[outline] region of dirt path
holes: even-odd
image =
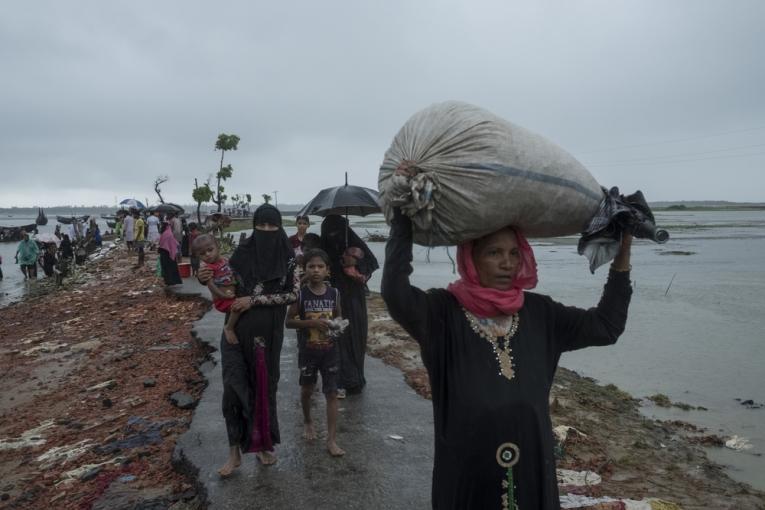
[[[133,269],[134,260],[118,249],[88,267],[84,283],[0,309],[0,504],[0,508],[112,508],[142,501],[149,508],[195,508],[201,505],[191,478],[178,473],[171,464],[176,437],[188,428],[192,408],[182,409],[171,403],[170,395],[178,391],[185,393],[179,405],[192,406],[206,384],[196,368],[207,353],[190,338],[191,324],[208,306],[200,300],[181,301],[166,293],[161,282],[152,273],[154,259],[150,257],[145,268]]]
[[[569,370],[559,367],[551,396],[553,424],[560,436],[557,446],[558,468],[579,472],[586,471],[598,476],[597,482],[580,485],[560,483],[560,493],[590,497],[594,500],[603,497],[648,501],[655,497],[670,505],[662,507],[655,503],[656,508],[711,509],[765,509],[765,495],[729,478],[720,467],[710,462],[698,442],[710,442],[714,437],[688,423],[651,421],[639,413],[639,401],[612,385],[602,386]],[[420,357],[418,344],[389,317],[380,295],[374,294],[368,299],[369,325],[368,353],[401,369],[408,384],[425,398],[430,398],[429,381]],[[611,506],[582,506],[569,508],[625,508],[616,502]]]

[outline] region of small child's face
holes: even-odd
[[[212,240],[208,240],[201,243],[196,249],[196,253],[198,257],[206,263],[210,264],[216,262],[220,257],[220,251],[218,246],[216,242]]]
[[[343,254],[342,257],[342,265],[345,267],[353,266],[357,265],[357,260],[356,258],[352,256],[347,254]]]
[[[319,283],[324,281],[327,279],[329,270],[327,265],[321,257],[312,257],[310,260],[306,261],[305,269],[309,279],[313,283]]]

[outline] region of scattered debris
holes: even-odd
[[[731,438],[725,441],[725,447],[734,450],[739,451],[750,450],[753,446],[747,438],[736,436],[738,435],[733,435]]]
[[[193,398],[198,399],[204,385],[188,385],[185,381],[199,378],[196,366],[208,357],[208,349],[190,341],[191,323],[209,308],[209,304],[199,299],[181,301],[165,294],[153,270],[157,252],[147,252],[147,267],[134,269],[135,257],[119,249],[86,266],[60,288],[47,288],[41,293],[0,309],[0,465],[5,466],[0,487],[1,507],[35,510],[58,508],[123,508],[107,499],[100,505],[105,490],[115,485],[135,487],[135,501],[158,502],[149,508],[168,508],[188,497],[188,475],[174,471],[172,459],[176,438],[187,429],[192,411],[173,406],[166,396],[181,387]],[[156,345],[180,347],[149,351]],[[131,484],[116,482],[120,477],[130,477]],[[152,379],[154,384],[143,389],[142,381]],[[138,409],[144,422],[133,420]]]
[[[179,391],[175,391],[170,397],[170,401],[177,407],[181,409],[193,409],[196,405],[196,400],[191,396],[186,393]]]
[[[37,427],[23,432],[19,438],[0,439],[0,451],[5,450],[9,450],[39,446],[46,443],[46,439],[42,435],[43,432],[55,426],[54,420],[46,420]]]
[[[89,391],[96,391],[104,389],[111,389],[117,386],[117,382],[113,380],[109,380],[92,386],[87,388],[86,390]]]

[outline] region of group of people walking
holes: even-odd
[[[329,215],[322,224],[320,237],[308,232],[309,222],[307,217],[298,218],[298,232],[289,239],[283,227],[281,213],[273,206],[266,204],[259,207],[254,213],[252,234],[238,245],[228,262],[231,272],[236,275],[235,291],[227,304],[215,307],[237,315],[232,334],[221,333],[221,350],[223,386],[223,409],[229,445],[229,458],[219,472],[224,477],[229,475],[240,465],[242,453],[255,453],[260,462],[266,465],[275,463],[274,446],[281,441],[276,401],[280,372],[280,359],[285,327],[298,329],[299,364],[305,425],[304,436],[309,441],[316,437],[310,413],[310,398],[319,373],[322,379],[322,390],[327,400],[328,422],[327,450],[335,457],[345,453],[336,443],[337,398],[362,391],[366,383],[364,376],[364,357],[367,337],[366,280],[378,266],[375,257],[364,242],[349,228],[346,219]],[[194,241],[193,251],[202,253],[204,263],[198,271],[199,282],[217,289],[224,286],[226,272],[205,235]],[[349,275],[342,254],[351,246],[364,254],[364,264],[355,264],[354,271],[363,275],[362,281]]]
[[[95,220],[86,223],[80,222],[67,225],[63,231],[58,224],[52,236],[42,241],[31,237],[24,229],[21,233],[22,238],[17,247],[15,261],[19,266],[25,280],[36,280],[38,276],[38,267],[42,268],[45,277],[57,277],[58,283],[68,273],[72,262],[79,264],[83,263],[88,253],[103,244],[100,229]],[[0,270],[0,280],[3,274]]]
[[[420,344],[423,361],[429,374],[433,398],[435,441],[432,499],[434,508],[559,508],[548,395],[561,353],[590,346],[613,344],[624,330],[630,298],[630,235],[625,232],[598,306],[587,310],[561,305],[547,296],[528,292],[537,285],[537,268],[533,251],[520,230],[508,227],[458,247],[457,260],[460,278],[446,289],[423,291],[409,283],[412,266],[412,223],[398,208],[393,213],[382,284],[382,294],[391,315]],[[336,444],[337,400],[340,390],[357,394],[365,387],[364,358],[367,337],[366,278],[379,267],[373,253],[340,216],[328,216],[321,225],[321,236],[307,233],[308,218],[298,218],[298,235],[287,238],[278,209],[266,204],[255,211],[253,234],[237,247],[228,264],[237,277],[229,309],[237,314],[233,338],[221,334],[223,405],[230,455],[219,473],[226,478],[240,465],[242,454],[253,452],[264,465],[275,463],[274,446],[281,441],[276,404],[284,326],[298,329],[301,401],[304,412],[304,438],[316,438],[310,411],[310,398],[320,372],[327,403],[327,448],[332,456],[346,453]],[[198,272],[200,283],[215,285],[215,271],[205,265]],[[350,321],[345,330],[340,317]]]
[[[166,285],[170,286],[182,284],[178,266],[184,254],[189,256],[189,248],[196,231],[196,226],[193,222],[187,224],[179,214],[173,213],[161,213],[157,211],[144,213],[136,209],[131,209],[118,214],[115,229],[117,236],[124,239],[128,252],[135,253],[137,257],[136,268],[144,266],[146,250],[157,251],[159,271]]]

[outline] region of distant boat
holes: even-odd
[[[58,222],[59,223],[69,225],[67,224],[71,224],[76,221],[83,222],[87,221],[89,217],[89,215],[83,215],[85,216],[73,217],[75,216],[70,217],[58,216],[56,217]]]
[[[7,227],[0,226],[0,242],[7,242],[20,241],[22,236],[21,235],[22,230],[23,230],[29,233],[37,233],[37,224],[30,224],[21,226]]]
[[[42,208],[38,208],[38,215],[36,220],[36,224],[41,226],[46,225],[47,225],[48,221],[48,219],[45,214]]]

